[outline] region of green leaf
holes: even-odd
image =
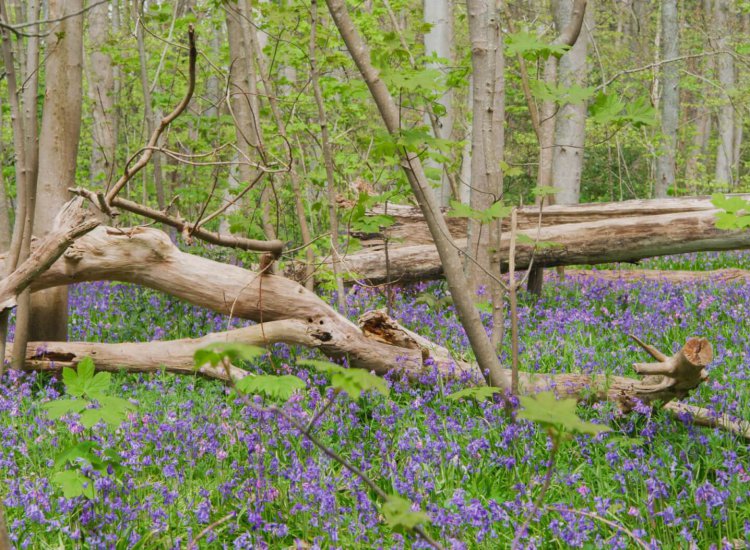
[[[500,200],[496,202],[488,208],[484,210],[478,210],[474,209],[468,205],[455,200],[450,200],[451,210],[445,215],[449,217],[464,217],[474,219],[482,223],[488,223],[493,220],[506,217],[512,212],[512,207],[504,205]]]
[[[411,530],[421,524],[430,523],[430,518],[424,511],[411,511],[412,502],[398,495],[389,495],[387,501],[382,505],[381,510],[385,521],[388,526],[395,530]]]
[[[272,399],[278,399],[284,401],[288,400],[296,391],[304,389],[306,386],[305,382],[296,376],[290,375],[279,376],[269,375],[260,375],[258,376],[247,376],[236,382],[236,388],[244,393],[257,394],[261,394]]]
[[[448,395],[447,399],[456,401],[465,398],[473,399],[477,402],[488,400],[496,393],[500,393],[504,390],[498,387],[486,386],[474,387],[466,388]]]
[[[576,414],[577,402],[576,398],[556,399],[553,391],[545,391],[532,396],[520,396],[520,402],[524,409],[518,413],[519,418],[523,418],[537,423],[559,435],[564,432],[589,434],[594,435],[611,429],[609,427],[584,421]]]
[[[349,368],[345,368],[327,361],[315,360],[299,360],[298,364],[312,367],[319,371],[331,375],[331,386],[340,391],[344,391],[353,399],[358,399],[363,391],[375,390],[385,396],[389,396],[389,389],[387,383],[381,378],[370,373],[363,369]]]
[[[103,409],[86,409],[81,415],[80,421],[83,426],[88,429],[92,428],[96,424],[103,420]]]
[[[95,367],[93,360],[89,357],[85,357],[79,362],[77,366],[77,370],[79,382],[84,384],[90,380],[94,377]]]
[[[524,29],[520,31],[506,34],[506,54],[509,56],[520,55],[529,60],[546,59],[551,55],[559,57],[563,55],[570,47],[566,45],[554,44],[546,43],[535,34],[530,33]]]
[[[55,458],[54,469],[60,469],[69,463],[74,465],[83,460],[89,463],[97,459],[92,450],[98,449],[98,445],[92,441],[82,441],[66,448]]]
[[[194,361],[196,368],[209,363],[214,367],[218,365],[225,357],[232,363],[240,361],[251,361],[258,357],[267,353],[267,350],[259,347],[245,344],[230,342],[213,343],[194,352]]]
[[[82,397],[85,392],[83,384],[79,379],[79,377],[75,370],[64,366],[63,371],[63,380],[65,385],[66,393],[76,397]]]
[[[49,418],[54,420],[70,413],[80,413],[85,410],[89,403],[84,400],[60,399],[40,405],[46,411]]]
[[[81,496],[91,499],[95,498],[94,482],[78,470],[66,470],[57,473],[52,476],[51,481],[61,489],[65,498],[73,498]]]
[[[111,374],[107,372],[98,372],[95,376],[84,383],[85,394],[94,398],[104,395],[109,387],[111,379]]]
[[[740,197],[728,197],[721,194],[713,194],[711,200],[712,204],[718,208],[724,210],[728,213],[737,213],[743,211],[750,211],[750,203]]]

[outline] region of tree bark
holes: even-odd
[[[89,81],[89,100],[91,104],[93,144],[90,168],[90,179],[93,189],[103,192],[113,173],[116,145],[116,132],[115,134],[117,112],[114,107],[115,95],[114,69],[111,56],[105,51],[105,47],[110,38],[110,20],[108,14],[109,8],[108,4],[99,4],[90,9],[88,14],[89,24],[89,34],[91,46]]]
[[[586,203],[574,205],[555,205],[543,207],[541,223],[542,227],[624,218],[647,217],[665,214],[689,213],[716,210],[708,196],[696,197],[660,199],[640,199],[608,203]],[[389,204],[387,213],[395,218],[395,222],[389,229],[389,236],[396,241],[390,247],[395,248],[432,243],[431,235],[419,208],[406,205]],[[518,227],[522,230],[534,230],[539,224],[539,209],[536,205],[518,208]],[[359,239],[363,249],[382,249],[384,235],[380,233],[362,233],[352,232],[352,236]],[[466,218],[445,217],[451,236],[455,239],[466,238],[467,234]],[[377,205],[367,213],[376,215],[385,213],[383,207]],[[749,194],[737,194],[741,198],[750,199]],[[506,220],[502,231],[507,231],[509,227]],[[444,214],[448,211],[444,209],[440,211]]]
[[[732,171],[734,164],[734,128],[735,118],[734,107],[730,95],[735,86],[735,76],[734,59],[731,53],[719,53],[717,59],[717,69],[722,101],[718,111],[718,142],[716,158],[715,180],[726,190],[731,190],[735,183]],[[734,3],[729,0],[715,0],[714,9],[714,26],[718,35],[715,46],[720,50],[725,50],[730,47],[732,8]]]
[[[661,117],[661,129],[662,137],[660,154],[657,158],[657,169],[654,190],[655,197],[660,198],[666,197],[669,188],[675,186],[677,132],[679,116],[679,66],[673,62],[662,65],[661,70],[661,96],[659,105]],[[677,0],[662,0],[661,5],[661,60],[676,58],[679,54],[679,18]]]
[[[575,204],[580,202],[580,189],[584,155],[585,127],[587,107],[584,102],[562,104],[554,119],[555,123],[553,157],[552,162],[552,184],[556,189],[555,204]],[[557,71],[558,85],[567,87],[586,85],[588,66],[586,58],[589,32],[582,23],[578,24],[585,28],[580,28],[577,37],[571,48],[560,58]],[[576,6],[567,0],[554,1],[554,16],[557,28],[566,29],[576,22],[579,15],[575,12]],[[584,19],[593,25],[593,1],[586,4]]]
[[[531,243],[539,236],[540,241],[557,244],[533,250],[532,244],[522,244],[517,247],[516,267],[520,269],[527,267],[533,255],[535,266],[543,267],[618,262],[633,262],[650,257],[691,252],[746,249],[750,248],[750,232],[743,230],[727,231],[715,228],[716,209],[683,213],[621,218],[543,227],[538,233],[535,228],[518,231]],[[389,249],[389,269],[392,282],[403,282],[441,277],[443,272],[439,256],[433,244],[420,244]],[[384,250],[366,250],[343,258],[343,263],[350,276],[376,284],[386,280]],[[504,234],[499,255],[503,269],[507,268],[509,238]],[[464,241],[458,238],[455,245],[460,246]]]
[[[83,23],[83,14],[59,21],[48,38],[45,82],[46,88],[39,143],[39,162],[36,212],[34,226],[36,235],[42,236],[53,228],[54,216],[68,199],[67,188],[75,185],[76,163],[80,131],[82,103]],[[30,338],[36,340],[67,340],[67,289],[62,287],[33,297],[32,304]],[[74,12],[80,12],[84,6],[82,0],[49,0],[49,17],[55,19]]]
[[[504,59],[499,17],[501,12],[495,0],[467,0],[467,7],[472,55],[472,126],[471,179],[472,183],[470,206],[476,210],[485,210],[501,199],[503,194],[503,178],[501,167],[504,149],[504,122],[505,104]],[[496,300],[503,300],[494,289],[493,275],[500,273],[498,267],[492,263],[490,250],[499,239],[500,223],[498,219],[486,224],[480,224],[470,219],[470,225],[467,250],[468,261],[467,278],[475,295],[483,287]]]
[[[423,0],[423,21],[432,26],[424,35],[424,41],[425,55],[429,57],[433,55],[443,60],[452,60],[454,39],[453,24],[453,0]],[[450,140],[454,122],[453,93],[450,88],[436,101],[443,107],[444,113],[438,120],[436,138]],[[448,206],[451,198],[460,199],[459,197],[454,197],[452,188],[446,172],[448,168],[432,161],[428,161],[430,165],[441,169],[441,184],[439,198],[441,206]],[[445,70],[444,62],[431,62],[426,66],[440,70]],[[425,116],[425,122],[428,126],[432,125],[429,114]]]

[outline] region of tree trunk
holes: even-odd
[[[659,105],[661,117],[661,129],[662,137],[660,154],[657,158],[657,169],[654,190],[655,197],[660,198],[667,197],[669,188],[675,186],[675,171],[678,119],[679,121],[679,66],[675,63],[667,63],[661,66],[661,96]],[[676,58],[679,54],[679,20],[677,0],[663,0],[661,4],[661,60]]]
[[[552,184],[556,189],[555,204],[577,204],[580,200],[580,188],[584,154],[585,128],[587,107],[584,102],[562,104],[555,118],[555,132],[552,165]],[[557,73],[558,85],[564,87],[585,86],[587,78],[588,65],[586,60],[589,32],[584,25],[571,49],[560,58]],[[563,29],[569,27],[576,17],[573,4],[567,0],[554,1],[554,16],[557,29]],[[584,18],[589,25],[593,25],[593,1],[588,1]]]
[[[431,25],[430,29],[424,34],[424,41],[425,55],[429,57],[433,55],[443,60],[451,61],[453,57],[454,34],[453,29],[453,0],[424,0],[423,7],[423,18],[425,23]],[[448,89],[437,101],[442,107],[445,113],[438,118],[438,132],[434,137],[447,140],[451,139],[454,121],[453,96],[452,90]],[[451,198],[459,200],[459,197],[454,197],[449,179],[446,172],[446,167],[432,161],[427,161],[428,165],[441,169],[441,185],[439,199],[441,206],[448,206]],[[440,70],[445,70],[445,62],[429,62],[428,67]],[[432,123],[429,115],[425,115],[425,122],[429,127]]]
[[[470,206],[476,210],[485,210],[503,197],[503,181],[501,168],[504,146],[504,110],[505,104],[504,75],[504,59],[500,29],[499,10],[495,0],[467,0],[467,7],[472,55],[472,87],[473,101],[472,110],[471,195]],[[468,224],[474,224],[469,230],[467,253],[469,257],[467,277],[475,294],[483,287],[489,292],[497,285],[492,278],[500,272],[492,263],[490,250],[499,237],[499,219],[483,225],[470,220]]]
[[[574,205],[554,205],[544,207],[542,212],[541,227],[626,218],[707,211],[716,211],[709,196],[698,197],[659,199],[640,199],[607,203],[586,203]],[[390,247],[395,248],[432,243],[430,232],[419,208],[406,205],[389,204],[387,213],[394,217],[394,223],[389,229],[389,236],[396,241]],[[535,206],[528,206],[518,209],[518,228],[524,230],[534,230],[539,224],[539,208]],[[358,238],[364,250],[379,249],[383,247],[383,233],[362,233],[352,232],[352,236]],[[452,238],[467,238],[467,224],[465,218],[445,217]],[[381,205],[368,210],[368,215],[381,215],[386,212]],[[750,194],[739,194],[735,195],[750,200]],[[509,230],[509,225],[505,222],[503,230]],[[440,210],[445,215],[447,209]]]
[[[51,230],[55,215],[68,198],[67,188],[75,185],[76,163],[80,131],[82,104],[83,14],[65,19],[56,24],[48,38],[48,51],[45,76],[46,88],[39,143],[38,193],[34,226],[36,234],[40,236]],[[67,340],[67,315],[68,301],[67,288],[63,287],[33,296],[32,303],[30,338],[36,340]],[[83,10],[83,0],[49,0],[49,16],[53,19]]]
[[[734,130],[735,118],[734,107],[730,96],[735,86],[735,76],[734,59],[731,53],[721,53],[717,55],[718,77],[722,101],[718,113],[718,144],[716,158],[715,178],[724,190],[732,190],[735,182],[732,171],[734,164]],[[732,10],[734,3],[729,0],[715,0],[714,9],[714,24],[718,37],[716,41],[717,50],[725,50],[730,47]]]
[[[650,257],[700,251],[750,249],[750,232],[745,230],[728,231],[715,228],[716,210],[703,210],[683,213],[628,217],[542,227],[540,231],[535,228],[518,231],[532,242],[538,237],[543,242],[556,243],[556,246],[545,246],[534,251],[532,245],[524,244],[517,247],[516,267],[520,269],[527,268],[533,254],[534,265],[542,267],[619,262],[633,262]],[[389,271],[392,280],[402,282],[442,277],[440,258],[433,244],[420,244],[389,249]],[[384,251],[371,249],[344,257],[344,264],[351,276],[376,284],[386,281],[385,256]],[[508,239],[504,233],[499,255],[504,270],[507,265]],[[457,238],[456,245],[460,246],[465,240]]]
[[[231,109],[235,124],[237,145],[240,152],[238,160],[239,185],[237,191],[252,183],[258,176],[249,164],[262,156],[262,149],[256,74],[251,57],[253,50],[249,32],[243,27],[250,24],[246,19],[244,7],[241,2],[227,4],[226,19],[230,58],[229,92]],[[270,221],[270,208],[269,195],[265,187],[260,192],[260,211],[265,236],[269,240],[275,239],[275,230]],[[227,209],[227,214],[237,210],[241,207],[237,204]],[[229,189],[225,195],[225,200],[231,200],[233,190]]]
[[[118,114],[114,108],[115,95],[114,72],[111,56],[103,50],[110,39],[110,22],[108,14],[109,8],[108,4],[100,4],[91,8],[88,15],[89,21],[89,34],[91,46],[89,81],[89,99],[91,103],[93,144],[90,169],[90,179],[93,189],[103,191],[112,175],[116,147],[115,120]]]

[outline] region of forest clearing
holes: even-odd
[[[744,125],[748,92],[750,9],[741,2],[552,0],[548,3],[435,0],[300,1],[0,0],[0,158],[0,548],[748,548],[750,544],[750,177]]]

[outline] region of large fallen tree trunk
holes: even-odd
[[[624,218],[646,217],[667,214],[683,214],[702,211],[717,211],[708,196],[699,197],[634,200],[606,203],[585,203],[573,205],[553,205],[542,208],[541,227]],[[432,244],[431,235],[419,208],[407,205],[388,204],[387,206],[375,206],[367,213],[371,215],[381,215],[386,214],[394,218],[394,223],[387,230],[387,235],[390,240],[390,247],[395,248],[428,244]],[[517,225],[520,230],[533,229],[540,225],[539,206],[528,206],[517,209]],[[366,233],[353,231],[352,235],[359,239],[363,248],[382,248],[386,232]],[[456,239],[465,239],[467,228],[466,218],[445,217],[452,236]],[[509,220],[505,219],[503,230],[509,231]],[[442,208],[443,215],[447,214],[450,209]],[[749,199],[750,195],[737,195]]]
[[[76,241],[52,266],[33,281],[32,291],[75,282],[99,280],[119,280],[147,286],[219,312],[257,321],[262,324],[198,339],[138,344],[30,343],[27,349],[27,365],[34,369],[47,369],[74,364],[85,356],[91,356],[99,368],[111,370],[123,367],[129,370],[152,371],[163,367],[174,372],[191,372],[194,350],[214,341],[238,341],[265,346],[280,342],[318,348],[331,358],[347,358],[352,365],[384,374],[397,370],[415,378],[434,365],[443,376],[465,375],[479,385],[484,382],[475,365],[454,360],[447,350],[405,329],[382,312],[371,312],[363,316],[359,327],[341,315],[315,295],[293,281],[273,275],[263,275],[182,252],[160,230],[144,228],[125,230],[99,227]],[[551,376],[524,373],[520,380],[524,392],[553,387],[562,394],[612,400],[627,410],[638,400],[648,403],[658,400],[664,402],[683,397],[705,379],[704,368],[712,358],[711,346],[703,339],[692,339],[672,358],[656,355],[659,364],[635,366],[646,375],[643,380],[620,377],[568,374]],[[221,378],[221,374],[204,365],[200,374]],[[652,355],[659,353],[646,347]]]
[[[611,281],[638,281],[642,280],[657,281],[664,281],[672,283],[690,283],[702,281],[712,281],[724,283],[734,283],[747,284],[750,280],[750,270],[731,268],[724,268],[710,271],[673,271],[638,269],[604,270],[594,270],[576,269],[566,272],[566,277],[580,277]]]
[[[532,241],[536,239],[553,245],[534,248],[532,244],[517,244],[516,249],[516,268],[522,269],[528,266],[533,255],[535,266],[542,267],[620,262],[633,262],[650,257],[690,252],[750,249],[750,231],[742,230],[728,231],[715,228],[716,209],[690,212],[607,219],[589,222],[564,224],[518,231]],[[388,248],[388,258],[384,250],[366,250],[344,257],[341,261],[351,280],[364,280],[374,283],[422,280],[441,276],[442,271],[438,255],[432,244]],[[508,262],[509,235],[505,233],[499,253],[504,265]],[[464,249],[465,239],[455,241],[456,246]]]

